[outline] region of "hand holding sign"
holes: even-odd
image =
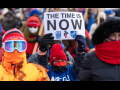
[[[76,35],[79,35],[77,34],[81,35],[85,37],[85,30],[84,23],[82,15],[82,13],[74,12],[47,12],[49,13],[44,13],[44,24],[45,34],[49,33],[53,33],[54,39],[55,40],[65,40],[74,39]]]
[[[76,41],[78,42],[77,51],[80,52],[85,52],[86,42],[85,38],[81,35],[76,35],[75,40]]]
[[[54,39],[54,36],[53,38],[52,33],[48,33],[50,34],[46,34],[42,37],[40,37],[39,36],[38,41],[41,46],[39,48],[40,51],[43,52],[47,51],[48,47],[47,45],[50,43],[53,43]]]

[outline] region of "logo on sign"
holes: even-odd
[[[61,39],[61,31],[57,31],[55,32],[56,36],[56,39]]]
[[[70,31],[70,34],[72,38],[76,38],[75,37],[77,33],[77,31]]]
[[[67,37],[68,32],[66,31],[64,31],[64,35],[66,39]]]

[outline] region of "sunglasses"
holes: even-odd
[[[15,49],[19,50],[18,51],[18,52],[22,52],[26,50],[27,48],[27,46],[26,41],[22,40],[8,40],[10,41],[5,41],[7,42],[3,43],[3,47],[5,51],[10,52],[14,52]]]

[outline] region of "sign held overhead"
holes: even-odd
[[[49,13],[44,13],[44,26],[45,34],[49,33],[53,33],[54,39],[57,40],[65,40],[74,39],[77,34],[83,35],[85,38],[85,30],[83,18],[82,13],[74,12],[47,12]]]

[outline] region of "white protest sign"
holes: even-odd
[[[54,39],[55,40],[65,40],[74,39],[76,35],[79,35],[77,34],[84,36],[85,38],[85,28],[83,18],[82,13],[74,12],[46,12],[48,13],[44,13],[44,26],[45,34],[52,33],[53,33]]]

